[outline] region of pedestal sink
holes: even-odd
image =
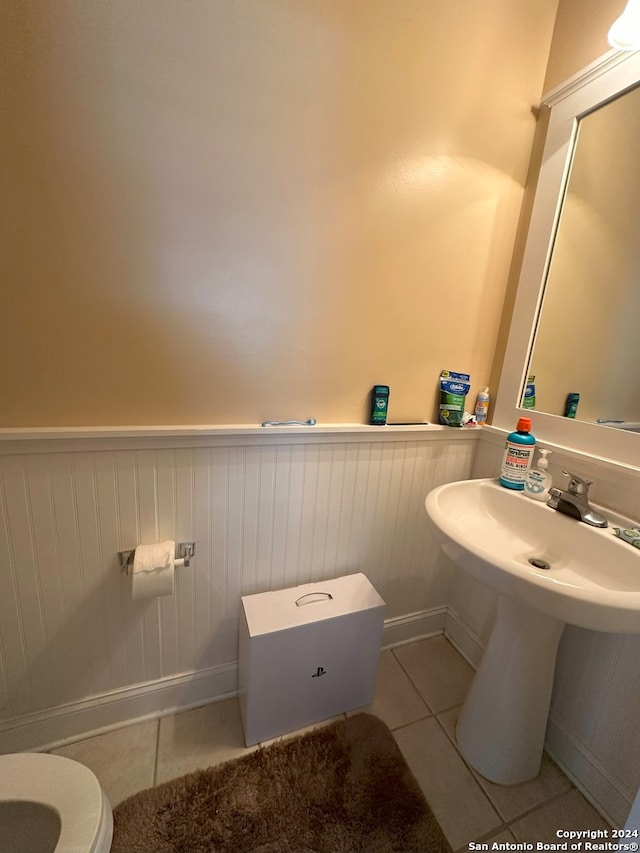
[[[640,551],[617,538],[611,528],[595,529],[529,498],[521,492],[505,489],[492,479],[454,482],[434,489],[425,499],[426,512],[444,552],[461,568],[499,594],[498,610],[493,631],[457,723],[456,736],[462,754],[481,775],[499,784],[514,785],[534,778],[539,772],[552,687],[557,648],[565,624],[614,633],[640,633]],[[633,522],[604,510],[612,525],[628,527]]]

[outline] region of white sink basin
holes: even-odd
[[[469,480],[436,487],[426,498],[425,507],[434,532],[446,554],[461,568],[499,594],[499,606],[489,642],[458,719],[456,735],[461,752],[470,764],[485,777],[500,784],[515,785],[534,778],[539,773],[554,675],[557,647],[566,623],[594,630],[621,633],[640,633],[640,550],[618,539],[611,528],[592,528],[518,492],[501,487],[496,480]],[[603,511],[612,526],[633,527],[631,520]]]
[[[503,488],[494,480],[469,480],[445,485],[435,489],[426,497],[426,510],[444,550],[456,564],[500,594],[512,597],[564,622],[593,630],[620,633],[640,633],[640,551],[614,536],[612,526],[629,526],[631,521],[604,511],[612,527],[594,528],[528,498],[524,493]],[[529,560],[544,561],[550,569],[536,568]]]

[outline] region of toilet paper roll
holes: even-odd
[[[147,545],[138,545],[135,550],[132,581],[132,599],[138,600],[173,594],[174,590],[175,550],[175,541],[169,540],[164,542]]]

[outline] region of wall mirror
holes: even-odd
[[[531,414],[540,439],[637,467],[640,459],[640,231],[636,221],[640,205],[640,158],[637,153],[637,141],[640,137],[640,53],[611,52],[544,98],[541,108],[549,110],[547,132],[493,425],[512,429],[516,418],[526,413],[521,407],[523,389],[528,375],[535,374],[536,404]],[[564,416],[567,394],[580,393],[576,421]]]

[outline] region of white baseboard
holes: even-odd
[[[237,692],[237,661],[226,664],[124,688],[100,695],[0,722],[0,753],[48,750],[125,725],[174,713],[224,698]]]
[[[224,665],[174,676],[118,690],[0,722],[0,753],[49,750],[77,740],[97,735],[121,726],[168,715],[229,697],[237,693],[237,660]],[[383,635],[383,647],[387,648],[442,633],[447,611],[447,607],[439,607],[386,620]]]
[[[383,649],[391,648],[443,633],[448,609],[446,605],[398,617],[385,620],[383,634]]]
[[[483,655],[484,647],[480,638],[472,628],[460,617],[458,613],[450,608],[447,608],[444,630],[444,634],[473,668],[477,669]]]
[[[545,743],[545,748],[562,770],[583,794],[612,826],[619,828],[624,826],[632,805],[633,795],[622,790],[618,781],[612,778],[607,771],[585,745],[577,741],[551,713],[548,722]]]

